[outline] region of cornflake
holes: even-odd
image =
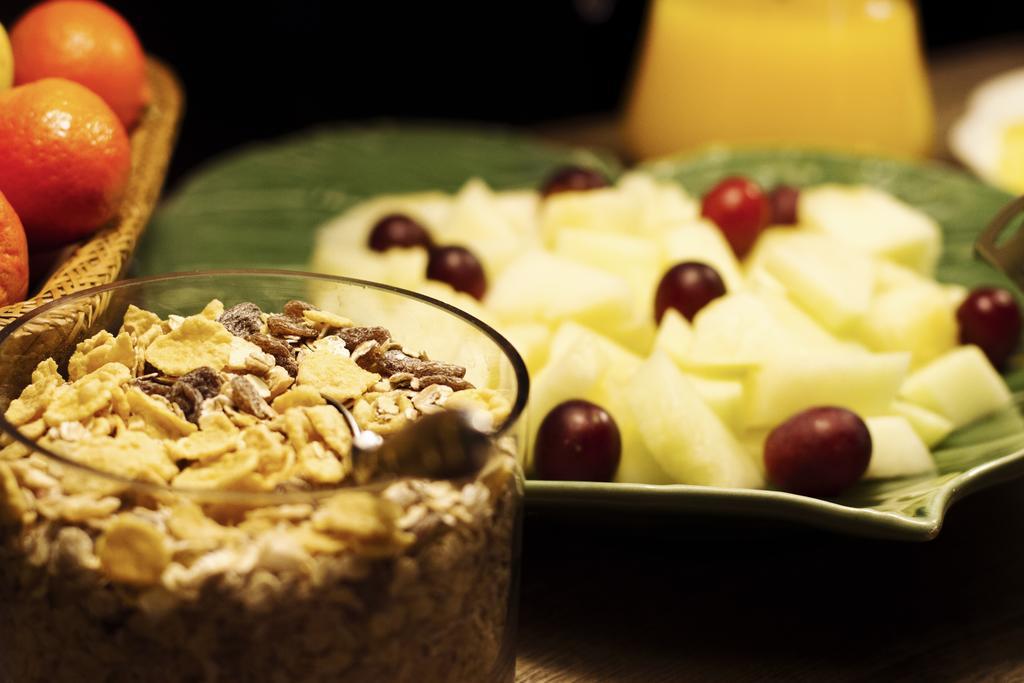
[[[47,424],[56,426],[63,422],[84,420],[111,404],[113,392],[131,379],[131,369],[119,363],[108,363],[70,384],[64,384],[56,389],[49,404],[42,415]]]
[[[131,368],[135,365],[136,356],[131,337],[126,331],[115,337],[106,331],[101,331],[92,337],[78,344],[68,363],[68,374],[70,382],[76,380],[108,363],[116,362]]]
[[[360,396],[380,380],[380,375],[365,371],[350,359],[327,350],[315,350],[304,355],[299,362],[299,368],[296,381],[299,386],[307,385],[316,389],[325,397],[341,403]]]
[[[115,517],[97,542],[96,553],[99,558],[103,572],[113,580],[131,584],[145,585],[158,582],[163,571],[170,564],[171,556],[168,540],[164,534],[150,523],[133,514],[123,514]]]
[[[172,439],[190,435],[197,430],[196,426],[172,410],[170,402],[158,396],[151,396],[146,394],[138,388],[131,387],[125,392],[128,405],[131,411],[144,419],[151,435],[157,438]]]
[[[165,323],[155,314],[130,304],[124,316],[122,325],[119,333],[127,333],[134,338],[136,347],[144,351],[156,338],[166,332]]]
[[[274,410],[279,413],[283,413],[294,407],[309,407],[327,404],[325,400],[315,387],[306,385],[294,387],[274,399],[271,405]]]
[[[5,414],[5,418],[14,426],[21,426],[42,416],[45,410],[52,400],[57,388],[64,384],[63,377],[59,374],[56,362],[52,359],[46,359],[38,364],[31,376],[32,383],[23,389],[19,397],[11,402]]]
[[[199,367],[206,366],[214,370],[220,370],[227,364],[230,356],[233,335],[220,323],[199,315],[185,318],[177,329],[156,338],[146,350],[146,360],[163,373],[173,376],[181,376]]]
[[[199,417],[199,429],[187,436],[168,443],[166,447],[169,454],[176,460],[198,461],[206,461],[220,456],[238,447],[240,430],[222,413],[217,412]]]

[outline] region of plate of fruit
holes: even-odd
[[[811,151],[715,150],[624,170],[601,153],[550,147],[505,133],[417,128],[329,129],[244,151],[196,175],[160,212],[138,256],[142,272],[253,265],[301,268],[383,282],[425,293],[468,311],[503,333],[521,353],[531,374],[527,469],[527,507],[718,514],[786,520],[862,535],[919,540],[935,537],[952,502],[970,491],[1024,472],[1024,423],[1018,410],[1020,311],[1010,283],[973,256],[973,240],[1012,197],[946,167]]]

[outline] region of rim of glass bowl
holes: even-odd
[[[516,394],[510,414],[491,438],[496,439],[506,434],[521,418],[528,398],[529,378],[524,361],[512,344],[487,323],[443,301],[409,290],[380,283],[354,278],[283,269],[215,269],[172,273],[123,280],[83,290],[51,301],[24,314],[0,330],[0,347],[15,332],[36,317],[79,300],[115,290],[158,282],[234,276],[317,280],[379,291],[414,300],[460,319],[488,337],[501,350],[512,366],[516,381]],[[158,495],[183,495],[212,503],[233,503],[254,506],[308,502],[330,496],[342,491],[359,491],[378,490],[389,482],[358,486],[339,486],[307,491],[283,492],[257,492],[201,489],[146,482],[128,478],[73,461],[43,447],[26,437],[0,413],[0,431],[44,457],[78,472],[112,482],[137,492]]]

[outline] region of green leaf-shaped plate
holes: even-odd
[[[473,129],[380,126],[367,128],[326,129],[243,150],[218,161],[193,176],[163,205],[138,251],[136,271],[143,274],[217,267],[306,267],[316,226],[356,203],[376,194],[430,190],[454,191],[469,177],[480,176],[497,188],[533,187],[553,168],[568,161],[596,165],[615,175],[619,166],[605,154],[549,146],[508,132]],[[860,484],[838,501],[823,501],[775,491],[752,491],[678,485],[664,486],[528,481],[527,502],[529,509],[589,509],[695,515],[723,515],[791,521],[860,535],[922,541],[938,534],[946,511],[959,496],[1024,473],[1024,423],[1014,408],[950,436],[936,452],[938,476]],[[1011,197],[962,173],[941,166],[810,151],[716,150],[647,164],[648,171],[675,180],[697,195],[726,175],[745,174],[768,186],[781,182],[800,186],[824,182],[864,183],[880,187],[929,213],[943,226],[946,242],[938,278],[967,285],[1006,282],[1001,276],[973,257],[972,242],[984,225]],[[1024,390],[1024,370],[1015,370],[1006,377],[1014,391]]]

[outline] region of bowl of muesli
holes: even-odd
[[[118,282],[64,297],[23,316],[0,332],[0,681],[512,681],[522,486],[523,410],[528,389],[527,370],[511,345],[485,324],[445,304],[407,291],[356,280],[280,271],[249,270],[181,274]]]

